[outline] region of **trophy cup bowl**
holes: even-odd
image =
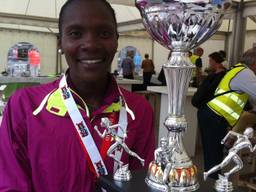
[[[231,6],[231,0],[135,0],[135,3],[141,14],[144,26],[153,39],[168,49],[172,50],[172,55],[168,62],[163,64],[164,72],[166,77],[168,94],[168,114],[164,124],[168,131],[168,138],[169,142],[175,149],[168,153],[169,157],[169,161],[172,165],[171,170],[168,166],[169,177],[167,182],[163,180],[164,171],[166,167],[166,163],[156,163],[156,161],[152,161],[149,167],[146,182],[148,185],[161,191],[195,191],[199,186],[197,179],[197,169],[188,156],[183,145],[182,138],[185,130],[189,127],[184,115],[184,105],[186,93],[188,88],[194,66],[191,62],[188,56],[188,51],[199,45],[212,36],[217,30],[221,24],[224,16]]]

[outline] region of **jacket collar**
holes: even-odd
[[[103,100],[100,108],[94,111],[90,115],[90,116],[94,116],[101,113],[108,113],[116,111],[119,111],[122,105],[119,100],[120,100],[120,94],[118,90],[118,86],[116,81],[114,77],[113,76],[109,74],[108,77],[109,78],[107,90],[103,98]],[[51,113],[58,116],[67,116],[67,110],[62,99],[60,90],[56,88],[56,90],[52,92],[47,101],[46,110]],[[79,94],[74,91],[74,87],[70,79],[71,78],[67,78],[67,83],[70,88],[75,101],[77,104],[79,109],[84,110],[84,111],[88,110],[86,103],[79,95]],[[58,83],[61,80],[59,79]]]

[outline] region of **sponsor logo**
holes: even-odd
[[[80,134],[82,137],[86,137],[88,134],[88,132],[86,128],[85,127],[84,123],[82,122],[76,124],[79,130]]]
[[[66,87],[63,87],[61,88],[64,99],[66,99],[70,98],[70,95]]]
[[[97,170],[97,171],[99,174],[100,175],[105,175],[105,170],[101,161],[95,163]]]

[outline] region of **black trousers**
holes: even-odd
[[[123,75],[123,78],[130,79],[134,79],[134,78],[133,74],[129,74],[131,75]]]
[[[150,85],[152,74],[152,72],[143,72],[143,84],[146,86]]]
[[[209,108],[209,107],[205,105],[199,109],[197,115],[198,119],[198,123],[201,134],[203,148],[204,160],[204,170],[207,171],[213,167],[214,166],[220,163],[223,159],[223,146],[220,141],[224,138],[227,133],[227,129],[228,125],[227,121],[222,117],[218,115]],[[219,178],[217,177],[219,172],[216,173],[209,176],[215,179]]]

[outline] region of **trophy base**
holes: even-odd
[[[197,173],[197,169],[193,164],[191,167],[185,168],[172,168],[170,171],[169,175],[168,182],[165,183],[163,180],[163,176],[164,174],[161,166],[153,161],[153,162],[150,163],[147,176],[145,180],[148,186],[157,190],[166,192],[171,191],[179,191],[177,192],[184,191],[195,191],[199,188],[199,184],[196,177]]]
[[[122,166],[119,168],[117,170],[114,175],[114,180],[121,181],[128,181],[132,178],[130,170],[128,168],[128,164],[123,166]]]
[[[197,183],[191,186],[183,187],[171,187],[171,191],[174,192],[186,192],[197,191],[195,190],[199,189],[199,183]]]
[[[145,181],[147,185],[154,189],[164,192],[169,192],[170,190],[168,186],[168,185],[163,184],[159,183],[153,181],[148,178],[145,178]]]
[[[232,192],[234,190],[232,182],[228,181],[228,179],[227,178],[220,175],[219,174],[219,178],[220,179],[216,180],[215,185],[215,190],[218,192]]]
[[[147,185],[154,189],[158,190],[162,192],[171,192],[169,191],[176,192],[186,192],[197,191],[195,190],[199,189],[199,184],[197,183],[194,185],[186,187],[168,187],[168,185],[157,183],[147,178],[146,177],[145,181]]]

